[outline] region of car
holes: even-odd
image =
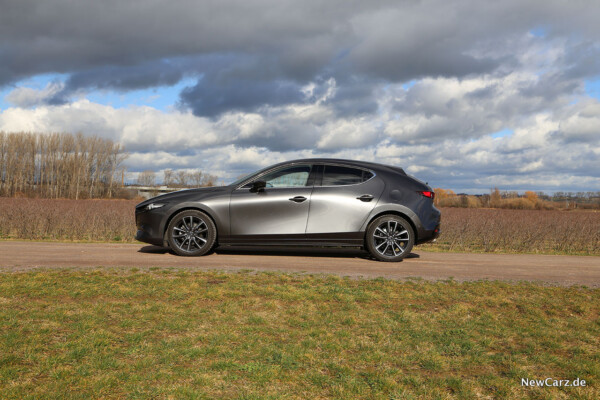
[[[371,162],[336,159],[315,158],[289,161],[270,166],[240,179],[227,186],[181,190],[149,199],[137,205],[135,211],[137,230],[136,239],[154,245],[167,247],[180,256],[200,256],[211,252],[215,247],[234,246],[284,246],[357,247],[365,249],[378,261],[399,261],[409,255],[414,245],[434,240],[439,236],[441,212],[433,205],[434,191],[426,183],[406,174],[402,168]]]

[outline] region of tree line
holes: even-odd
[[[86,136],[82,134],[54,133],[49,134],[35,133],[12,133],[0,132],[0,196],[26,196],[52,198],[71,198],[75,199],[86,198],[113,197],[117,188],[121,186],[121,178],[124,173],[123,162],[127,156],[121,145],[111,140],[93,136]]]
[[[448,189],[434,188],[436,195],[434,201],[435,206],[448,207],[479,208],[533,209],[571,209],[575,208],[592,209],[600,209],[600,192],[556,192],[551,196],[541,192],[527,191],[522,195],[515,191],[501,191],[497,188],[491,189],[490,194],[474,195],[468,195],[463,193],[457,194],[453,191]]]
[[[188,187],[215,186],[218,178],[214,175],[199,171],[191,171],[193,172],[182,170],[174,171],[171,169],[165,169],[163,172],[163,179],[162,184],[168,187],[175,187],[179,188]],[[140,172],[136,180],[136,184],[149,187],[157,185],[157,174],[151,170],[145,170],[147,171]]]

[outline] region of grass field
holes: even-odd
[[[556,254],[600,255],[600,212],[590,211],[526,210],[449,208],[442,208],[442,234],[436,244],[427,244],[422,248],[430,250],[470,252],[502,252]],[[134,242],[135,231],[134,208],[137,200],[89,200],[0,198],[0,238],[9,239]]]
[[[375,280],[353,280],[330,276],[325,277],[262,273],[185,272],[153,269],[149,270],[45,271],[0,274],[0,399],[78,399],[101,398],[146,399],[162,398],[179,399],[451,399],[505,398],[509,399],[600,398],[600,289],[549,287],[526,283],[474,282],[469,283]],[[522,388],[520,379],[546,379],[586,379],[586,388]]]

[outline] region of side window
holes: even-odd
[[[358,184],[370,179],[373,175],[372,173],[355,168],[340,166],[336,166],[326,165],[323,174],[322,186],[330,186],[347,185]]]
[[[301,187],[306,186],[310,173],[311,169],[309,165],[295,165],[295,166],[283,168],[272,172],[256,179],[265,180],[267,188],[272,187],[276,188],[279,187]],[[250,185],[245,185],[245,187],[250,187]]]

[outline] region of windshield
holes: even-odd
[[[253,172],[243,176],[243,177],[229,184],[229,186],[236,186],[247,180],[253,176],[261,173],[267,170],[273,166],[269,166],[258,171]]]

